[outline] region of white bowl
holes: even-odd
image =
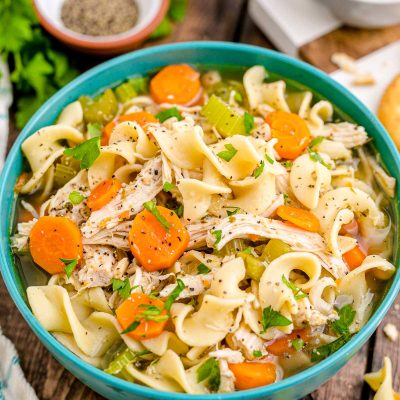
[[[348,25],[361,28],[380,28],[400,23],[400,0],[321,0],[342,22]]]

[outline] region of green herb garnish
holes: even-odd
[[[309,145],[309,148],[312,149],[316,146],[320,144],[320,143],[326,138],[322,136],[318,136],[311,140],[311,141]]]
[[[129,350],[131,349],[127,348],[125,350],[117,354],[106,369],[103,371],[110,374],[117,374],[121,372],[125,367],[132,363],[138,358],[151,353],[149,350],[144,350],[140,352]]]
[[[238,207],[234,207],[224,206],[223,208],[227,209],[226,212],[227,212],[227,216],[231,216],[237,214],[240,210],[240,208]],[[230,209],[234,209],[232,211],[228,210]]]
[[[291,346],[297,351],[299,351],[303,349],[304,345],[304,341],[301,339],[295,339],[291,341]]]
[[[254,178],[258,178],[262,173],[264,169],[265,164],[264,161],[261,161],[259,166],[254,170],[252,175]]]
[[[284,161],[280,163],[286,168],[291,168],[293,166],[293,162],[291,161]]]
[[[144,208],[152,214],[154,215],[154,216],[160,223],[165,230],[168,231],[171,226],[169,222],[163,217],[159,211],[156,206],[156,203],[153,201],[148,201],[143,204]]]
[[[97,123],[88,123],[87,128],[87,130],[91,138],[100,137],[101,137],[102,133],[102,126],[100,123],[96,122]]]
[[[321,346],[312,350],[311,357],[311,361],[313,362],[317,362],[322,360],[326,358],[338,350],[343,346],[351,339],[352,335],[348,334],[345,334],[334,341],[330,343]]]
[[[344,306],[338,311],[339,319],[334,321],[331,325],[332,329],[337,333],[341,335],[349,334],[350,333],[349,329],[353,322],[356,314],[356,312],[350,304]]]
[[[265,152],[265,157],[267,161],[271,164],[274,164],[274,160],[266,153]]]
[[[72,148],[68,148],[63,151],[65,155],[71,156],[75,159],[80,161],[80,169],[86,169],[92,166],[100,154],[100,137],[94,137]]]
[[[254,127],[254,116],[250,114],[247,112],[245,112],[244,115],[244,125],[246,134],[249,135]]]
[[[331,168],[331,166],[326,163],[318,152],[314,151],[309,148],[308,150],[310,159],[315,162],[319,162],[320,163],[328,169],[330,170]]]
[[[249,247],[245,248],[245,249],[240,252],[246,254],[251,254],[252,252],[252,248],[250,247]]]
[[[302,292],[300,288],[299,288],[293,283],[286,278],[285,275],[282,275],[282,282],[290,289],[291,289],[294,295],[295,300],[298,300],[304,298],[309,296],[307,294]]]
[[[219,365],[218,361],[214,358],[210,358],[200,366],[197,370],[197,382],[199,383],[207,379],[207,385],[211,391],[218,391],[221,381]]]
[[[72,259],[68,259],[60,258],[60,259],[65,265],[64,270],[68,278],[70,278],[77,265],[78,261],[78,259],[76,258]]]
[[[252,354],[253,354],[254,357],[258,358],[262,357],[263,354],[262,353],[260,350],[254,350]]]
[[[140,321],[135,320],[125,329],[120,333],[122,334],[126,334],[133,331],[138,328],[139,324],[140,326]]]
[[[80,192],[76,191],[72,191],[69,195],[68,197],[70,202],[74,205],[79,205],[85,198]]]
[[[127,278],[124,280],[114,278],[111,279],[112,287],[113,292],[117,291],[119,295],[122,299],[127,299],[134,288],[131,288],[129,278]]]
[[[264,330],[260,333],[264,333],[267,329],[271,327],[282,326],[287,326],[293,323],[291,321],[277,311],[273,310],[271,306],[267,306],[269,307],[264,308],[262,315],[261,324]]]
[[[216,240],[214,244],[214,247],[218,245],[222,238],[222,231],[220,230],[216,230],[211,232],[213,236],[214,236]]]
[[[179,122],[180,120],[181,122],[182,118],[177,108],[176,107],[172,107],[172,108],[166,110],[160,111],[160,112],[156,114],[156,118],[162,123],[170,118],[175,117],[176,117]]]
[[[175,189],[175,185],[167,181],[165,183],[164,181],[163,190],[165,192],[170,192],[174,187]]]
[[[217,156],[224,160],[228,162],[235,156],[238,151],[232,144],[226,144],[223,146],[227,149],[224,151],[220,151],[222,152],[217,153]]]
[[[137,308],[143,309],[140,313],[136,315],[135,319],[142,320],[151,320],[157,322],[161,322],[165,321],[169,319],[169,315],[162,315],[162,313],[164,309],[160,307],[150,304],[140,304]]]
[[[206,264],[201,263],[197,266],[197,273],[200,274],[206,274],[210,272],[212,270],[205,265]]]
[[[185,288],[186,287],[184,283],[181,279],[177,279],[177,285],[168,297],[165,303],[164,308],[165,309],[168,311],[169,311],[172,305],[179,296],[180,294]]]

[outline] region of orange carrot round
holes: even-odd
[[[153,98],[157,103],[162,103],[166,102],[175,104],[190,105],[194,102],[201,92],[200,73],[186,64],[178,64],[176,65],[170,65],[164,68],[154,76],[150,83],[150,91]]]
[[[269,363],[251,362],[245,362],[241,363],[228,363],[229,368],[233,373],[235,377],[235,385],[236,389],[241,390],[245,390],[254,388],[270,384],[275,382],[276,378],[276,368],[275,364],[268,362]]]
[[[310,132],[304,120],[296,114],[282,111],[276,111],[268,114],[265,120],[270,125],[272,137],[278,139],[275,149],[282,158],[289,159],[295,159],[306,149],[310,141]]]
[[[359,246],[356,246],[351,250],[343,254],[343,258],[344,260],[347,264],[350,270],[351,271],[355,269],[360,266],[366,257],[366,256]]]
[[[122,122],[129,121],[137,122],[140,126],[144,128],[146,124],[151,123],[157,122],[157,120],[153,114],[143,111],[139,111],[133,113],[121,115],[114,120],[110,122],[103,128],[101,140],[101,145],[104,146],[108,145],[109,141],[112,131],[117,124]]]
[[[14,192],[16,193],[20,193],[21,190],[24,185],[25,185],[29,178],[29,174],[26,172],[22,172],[19,176],[15,184],[14,188]]]
[[[87,202],[87,206],[93,211],[99,210],[107,204],[116,196],[122,185],[120,181],[113,178],[114,179],[109,179],[102,182],[95,187],[92,191],[89,197]]]
[[[272,354],[277,356],[281,356],[287,353],[294,353],[296,350],[291,344],[293,340],[299,339],[303,341],[303,342],[307,342],[309,337],[309,333],[308,329],[298,329],[289,334],[281,337],[273,341],[274,342],[267,347],[267,351]]]
[[[284,220],[289,222],[295,225],[300,228],[304,229],[311,232],[318,232],[320,229],[320,223],[318,219],[315,215],[310,212],[306,210],[294,207],[288,206],[281,206],[277,208],[277,215]]]
[[[186,229],[182,224],[178,217],[173,211],[161,206],[156,207],[161,215],[170,225],[168,231],[151,212],[144,210],[137,214],[133,222],[129,237],[130,248],[133,255],[142,267],[148,271],[153,271],[171,267],[184,252],[189,242],[189,235]]]
[[[160,335],[162,332],[168,319],[168,315],[167,310],[164,309],[164,303],[160,300],[151,298],[145,294],[141,293],[132,293],[130,297],[123,302],[116,310],[116,318],[124,331],[136,321],[138,322],[137,327],[126,334],[136,340],[142,340],[154,338]],[[153,306],[159,308],[159,314],[153,317],[155,319],[148,319],[145,317],[147,306]]]
[[[65,265],[60,259],[67,259],[71,260],[77,258],[79,263],[83,256],[82,240],[80,230],[70,219],[64,217],[42,216],[35,224],[30,232],[29,241],[29,247],[31,255],[35,263],[52,275],[63,272]]]

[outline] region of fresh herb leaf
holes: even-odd
[[[262,173],[264,169],[265,164],[263,160],[259,163],[261,164],[254,170],[252,175],[254,178],[258,178]]]
[[[138,328],[139,324],[140,326],[140,321],[135,320],[125,329],[120,333],[122,334],[126,334],[133,331]]]
[[[254,127],[254,116],[250,114],[247,112],[245,112],[244,115],[244,125],[246,134],[249,135]]]
[[[137,307],[145,309],[138,314],[137,314],[135,318],[139,320],[147,320],[145,321],[151,320],[157,322],[163,322],[169,319],[169,315],[162,315],[163,308],[150,304],[141,304]]]
[[[208,268],[205,264],[201,263],[197,266],[197,273],[200,274],[206,274],[210,272],[211,271],[210,268]]]
[[[171,0],[170,2],[170,6],[168,11],[168,15],[172,21],[177,22],[181,22],[184,18],[186,14],[188,4],[188,0]]]
[[[227,216],[231,216],[237,214],[240,210],[240,208],[238,207],[233,207],[225,206],[222,208],[226,208]],[[230,209],[234,209],[232,211],[228,210]]]
[[[227,149],[224,151],[220,151],[222,152],[217,153],[217,156],[224,160],[228,162],[237,154],[238,150],[231,144],[226,144],[223,146]]]
[[[69,195],[69,201],[74,205],[79,205],[85,198],[80,192],[76,191],[72,191]]]
[[[87,128],[87,130],[91,138],[100,137],[101,137],[102,133],[102,126],[100,123],[96,122],[97,123],[88,123]]]
[[[337,333],[341,335],[349,334],[350,333],[349,329],[353,322],[356,314],[356,312],[350,304],[347,304],[340,309],[338,313],[339,315],[339,319],[334,321],[331,326],[333,330]]]
[[[154,215],[154,216],[160,223],[165,230],[168,231],[171,226],[169,222],[161,214],[156,206],[156,203],[153,201],[148,201],[143,204],[144,208],[152,214]]]
[[[219,365],[218,361],[214,358],[210,358],[202,364],[197,370],[197,382],[199,383],[207,379],[208,388],[212,391],[218,391],[221,381]]]
[[[252,252],[252,251],[251,247],[247,247],[246,249],[242,250],[241,254],[242,253],[247,254],[251,254]]]
[[[136,287],[131,288],[129,278],[127,278],[124,280],[114,278],[111,280],[112,286],[112,288],[113,292],[118,291],[119,296],[123,299],[127,299],[130,295],[131,291]]]
[[[222,231],[220,230],[215,230],[211,232],[213,236],[214,236],[216,240],[214,244],[214,247],[218,245],[222,238]]]
[[[318,152],[314,151],[309,148],[308,150],[310,159],[315,162],[319,162],[320,163],[328,169],[330,170],[331,168],[331,166],[325,162],[321,156]]]
[[[172,107],[172,108],[165,110],[159,112],[156,116],[157,119],[162,123],[170,118],[175,117],[176,117],[179,122],[180,120],[181,122],[182,118],[177,108],[176,107]]]
[[[66,259],[60,258],[60,259],[65,265],[64,270],[68,278],[70,278],[77,265],[78,261],[78,259],[77,258],[73,259]]]
[[[291,346],[297,351],[299,351],[303,349],[304,345],[304,341],[301,339],[295,339],[291,341]]]
[[[265,157],[267,161],[271,164],[274,164],[274,160],[266,153],[265,152]]]
[[[291,161],[284,161],[280,163],[286,168],[291,168],[293,166],[293,162]]]
[[[103,371],[110,374],[117,374],[123,370],[126,366],[134,362],[138,358],[151,353],[150,351],[146,350],[139,352],[133,351],[128,348],[127,347],[124,351],[118,352],[107,368]]]
[[[80,161],[80,169],[86,169],[92,166],[95,161],[100,155],[100,137],[94,137],[72,148],[68,148],[63,151],[65,155],[71,156],[75,159]]]
[[[345,334],[334,341],[330,343],[321,346],[312,350],[311,357],[311,361],[313,362],[317,362],[322,360],[326,358],[338,350],[343,346],[351,339],[352,335],[348,334]]]
[[[286,194],[283,194],[284,200],[284,205],[288,205],[286,204],[290,203],[290,199],[288,195],[289,194],[284,193]]]
[[[318,136],[311,140],[311,141],[309,145],[309,148],[312,149],[321,143],[321,142],[326,138],[322,136]]]
[[[239,103],[242,103],[243,101],[243,97],[241,93],[237,91],[235,91],[234,98],[235,101]]]
[[[167,181],[165,183],[164,181],[163,190],[165,192],[170,192],[174,187],[175,189],[175,185]]]
[[[277,311],[273,310],[271,306],[267,306],[269,307],[264,308],[262,315],[261,323],[264,330],[260,333],[264,333],[267,329],[271,327],[282,326],[287,326],[291,324],[292,322]]]
[[[298,300],[303,298],[308,297],[308,295],[302,292],[300,288],[297,287],[294,283],[289,281],[285,276],[286,275],[282,275],[282,281],[287,287],[293,291],[294,296],[295,300]]]
[[[159,293],[160,292],[154,291],[152,292],[148,295],[149,298],[154,299],[158,299]]]
[[[164,308],[168,311],[169,311],[172,305],[179,296],[180,294],[185,288],[186,287],[184,283],[181,279],[177,279],[177,285],[168,297],[165,303]]]
[[[263,355],[262,352],[260,350],[254,350],[253,352],[253,356],[257,358],[263,357],[261,356]]]

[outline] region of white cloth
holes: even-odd
[[[3,167],[6,154],[9,132],[9,109],[11,105],[13,100],[12,93],[12,88],[11,83],[9,77],[9,72],[7,64],[2,61],[0,56],[0,173]]]
[[[33,389],[25,378],[19,362],[19,358],[15,348],[12,342],[2,334],[1,327],[0,329],[0,400],[38,400],[38,399]]]

